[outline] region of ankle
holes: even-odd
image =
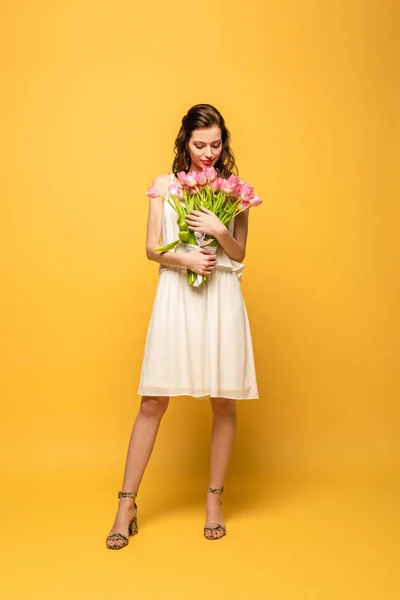
[[[119,509],[126,509],[130,510],[131,509],[136,508],[135,503],[135,499],[131,498],[120,498],[119,501]]]

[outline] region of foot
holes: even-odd
[[[128,538],[129,534],[129,524],[131,520],[137,513],[137,508],[135,508],[135,500],[132,498],[125,498],[119,498],[119,505],[117,514],[112,528],[109,534],[118,533]],[[123,539],[112,539],[106,541],[107,547],[120,547],[124,545]]]
[[[206,509],[206,527],[210,524],[216,525],[220,525],[225,528],[225,525],[223,517],[221,495],[217,494],[209,493],[207,494]],[[212,531],[206,530],[204,535],[208,539],[217,539],[225,535],[225,531],[219,528],[219,529]]]

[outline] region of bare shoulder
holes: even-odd
[[[167,190],[170,183],[170,174],[163,174],[155,177],[153,181],[152,186],[156,188],[161,194],[164,194]]]
[[[248,209],[239,213],[235,218],[235,222],[237,223],[246,224],[248,223],[249,215],[249,209]]]

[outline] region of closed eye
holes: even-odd
[[[211,146],[216,149],[219,148],[220,144],[219,142],[218,144]],[[197,149],[201,149],[205,146],[201,145],[202,146],[197,145],[196,146]]]

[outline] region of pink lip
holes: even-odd
[[[209,161],[205,160],[201,162],[204,162],[206,164],[210,164],[214,161],[212,160],[207,160]]]

